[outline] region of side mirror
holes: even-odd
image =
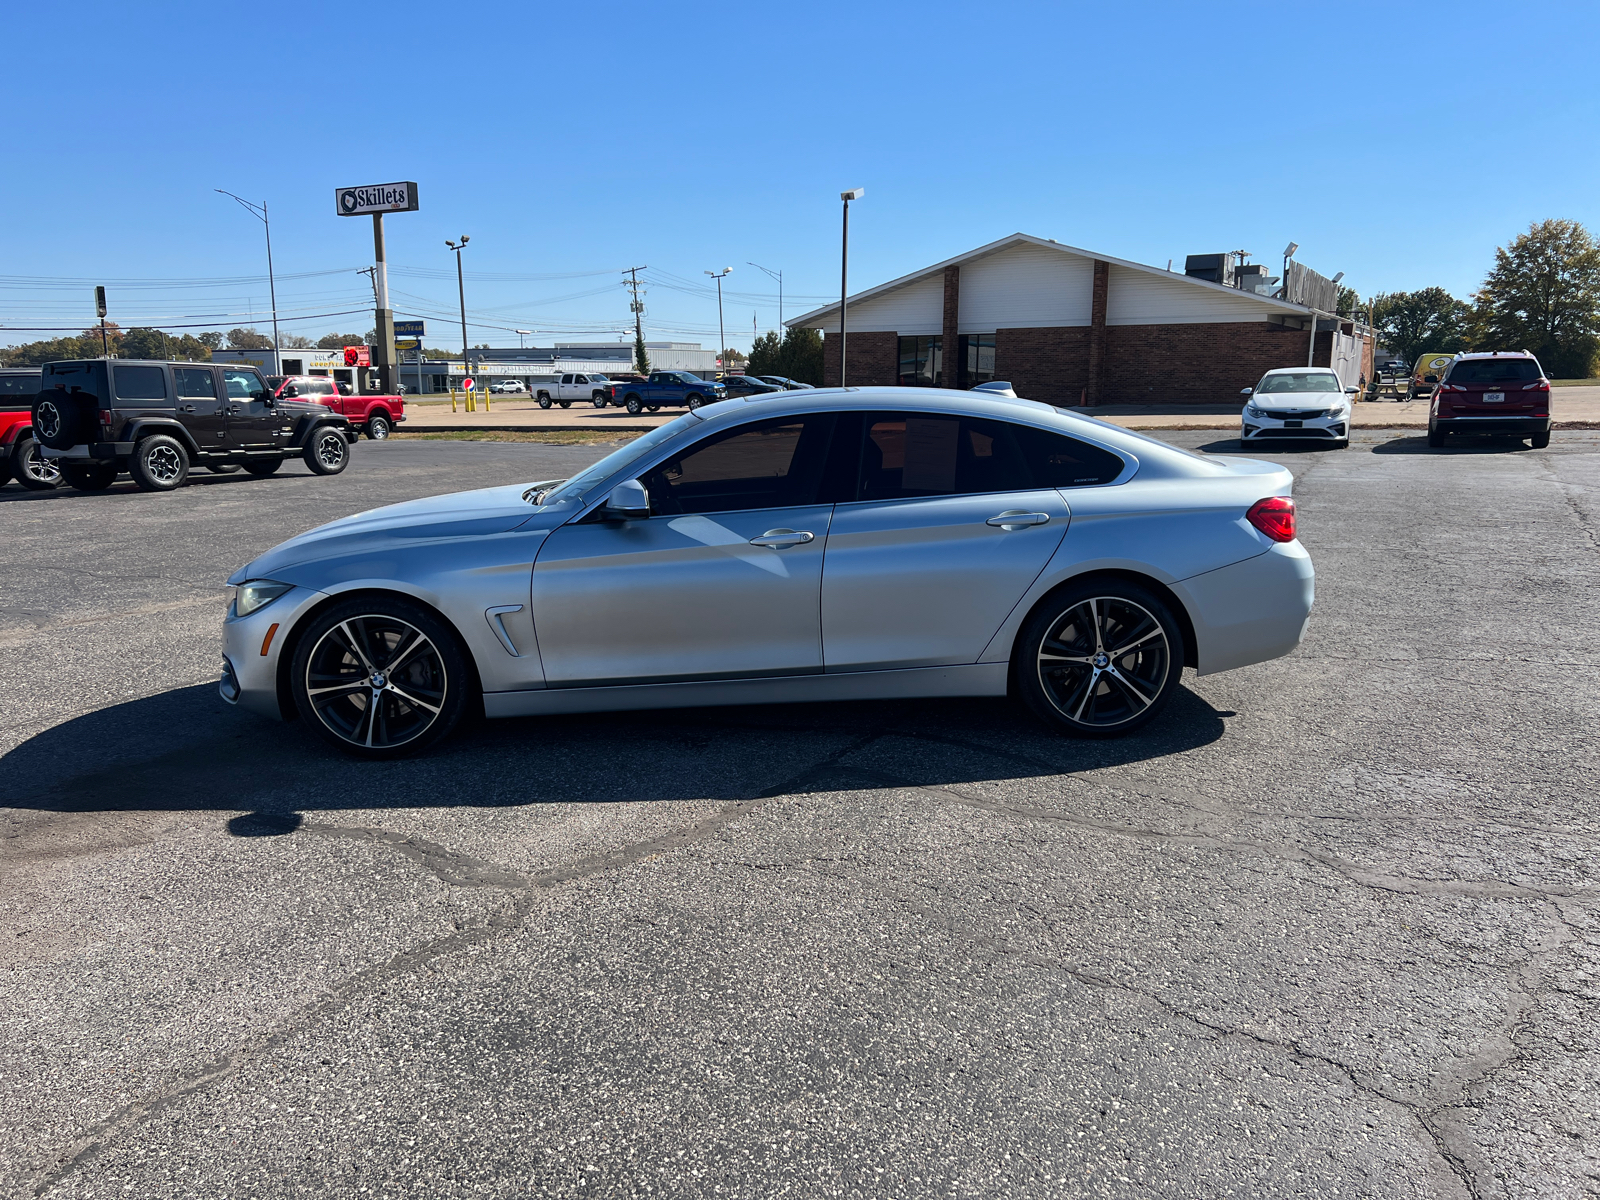
[[[1347,395],[1354,395],[1358,393],[1359,389],[1354,386],[1347,386],[1344,390]]]
[[[1254,389],[1250,387],[1242,388],[1240,394],[1246,396],[1252,395]]]
[[[295,386],[291,386],[283,390],[282,395],[285,398],[297,398],[299,395],[299,389]]]
[[[616,486],[611,493],[602,511],[602,516],[608,519],[627,520],[648,519],[651,514],[649,498],[644,486],[639,480],[630,480]]]

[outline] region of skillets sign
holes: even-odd
[[[393,212],[418,211],[417,186],[413,181],[343,188],[336,189],[336,212],[342,216],[356,216]]]

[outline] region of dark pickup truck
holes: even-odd
[[[617,384],[611,388],[610,403],[627,408],[628,413],[636,415],[645,410],[655,411],[664,406],[687,406],[691,411],[727,398],[727,389],[723,384],[702,379],[687,371],[653,371],[645,382]]]

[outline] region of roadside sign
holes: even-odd
[[[466,377],[463,381],[462,387],[467,391],[473,391],[476,385],[474,379],[470,377]]]
[[[399,182],[386,184],[336,188],[336,212],[342,216],[355,216],[418,210],[417,185],[413,182]]]
[[[366,367],[371,365],[370,354],[370,347],[363,345],[359,346],[347,346],[343,348],[345,365],[350,366],[359,366]]]
[[[421,338],[425,335],[425,322],[420,320],[413,321],[395,321],[393,326],[396,337]]]
[[[410,338],[412,339],[396,339],[395,344],[396,349],[408,351],[417,349],[420,345],[420,339]]]
[[[107,311],[106,292],[104,286],[96,286],[95,291],[97,316],[102,319],[106,317]]]

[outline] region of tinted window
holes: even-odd
[[[1060,434],[985,419],[919,414],[877,414],[869,417],[862,453],[860,499],[873,500],[1028,490],[1043,487],[1074,487],[1108,483],[1122,471],[1122,460],[1108,452]]]
[[[38,392],[40,384],[40,377],[32,375],[0,376],[0,397],[33,396]]]
[[[254,393],[265,391],[265,386],[260,377],[254,371],[225,369],[223,373],[227,395],[233,399],[250,399]]]
[[[51,388],[61,388],[70,393],[79,391],[100,398],[107,397],[105,366],[104,362],[69,362],[48,365],[44,368],[40,391]]]
[[[735,428],[704,439],[650,472],[643,480],[655,514],[709,513],[816,504],[834,421],[832,414],[802,417],[785,417]]]
[[[1457,361],[1451,369],[1446,382],[1459,384],[1525,383],[1535,381],[1541,377],[1539,366],[1535,360],[1524,358],[1497,359]]]
[[[216,392],[214,376],[211,370],[203,368],[175,368],[174,372],[177,395],[184,398],[216,398]]]
[[[165,375],[163,368],[151,366],[135,366],[113,365],[115,394],[119,400],[163,400],[167,397]]]
[[[1292,372],[1264,376],[1257,390],[1258,394],[1342,392],[1342,387],[1336,375],[1326,371],[1313,372]]]
[[[332,381],[324,379],[311,381],[303,390],[306,394],[332,396],[339,394],[337,389]]]

